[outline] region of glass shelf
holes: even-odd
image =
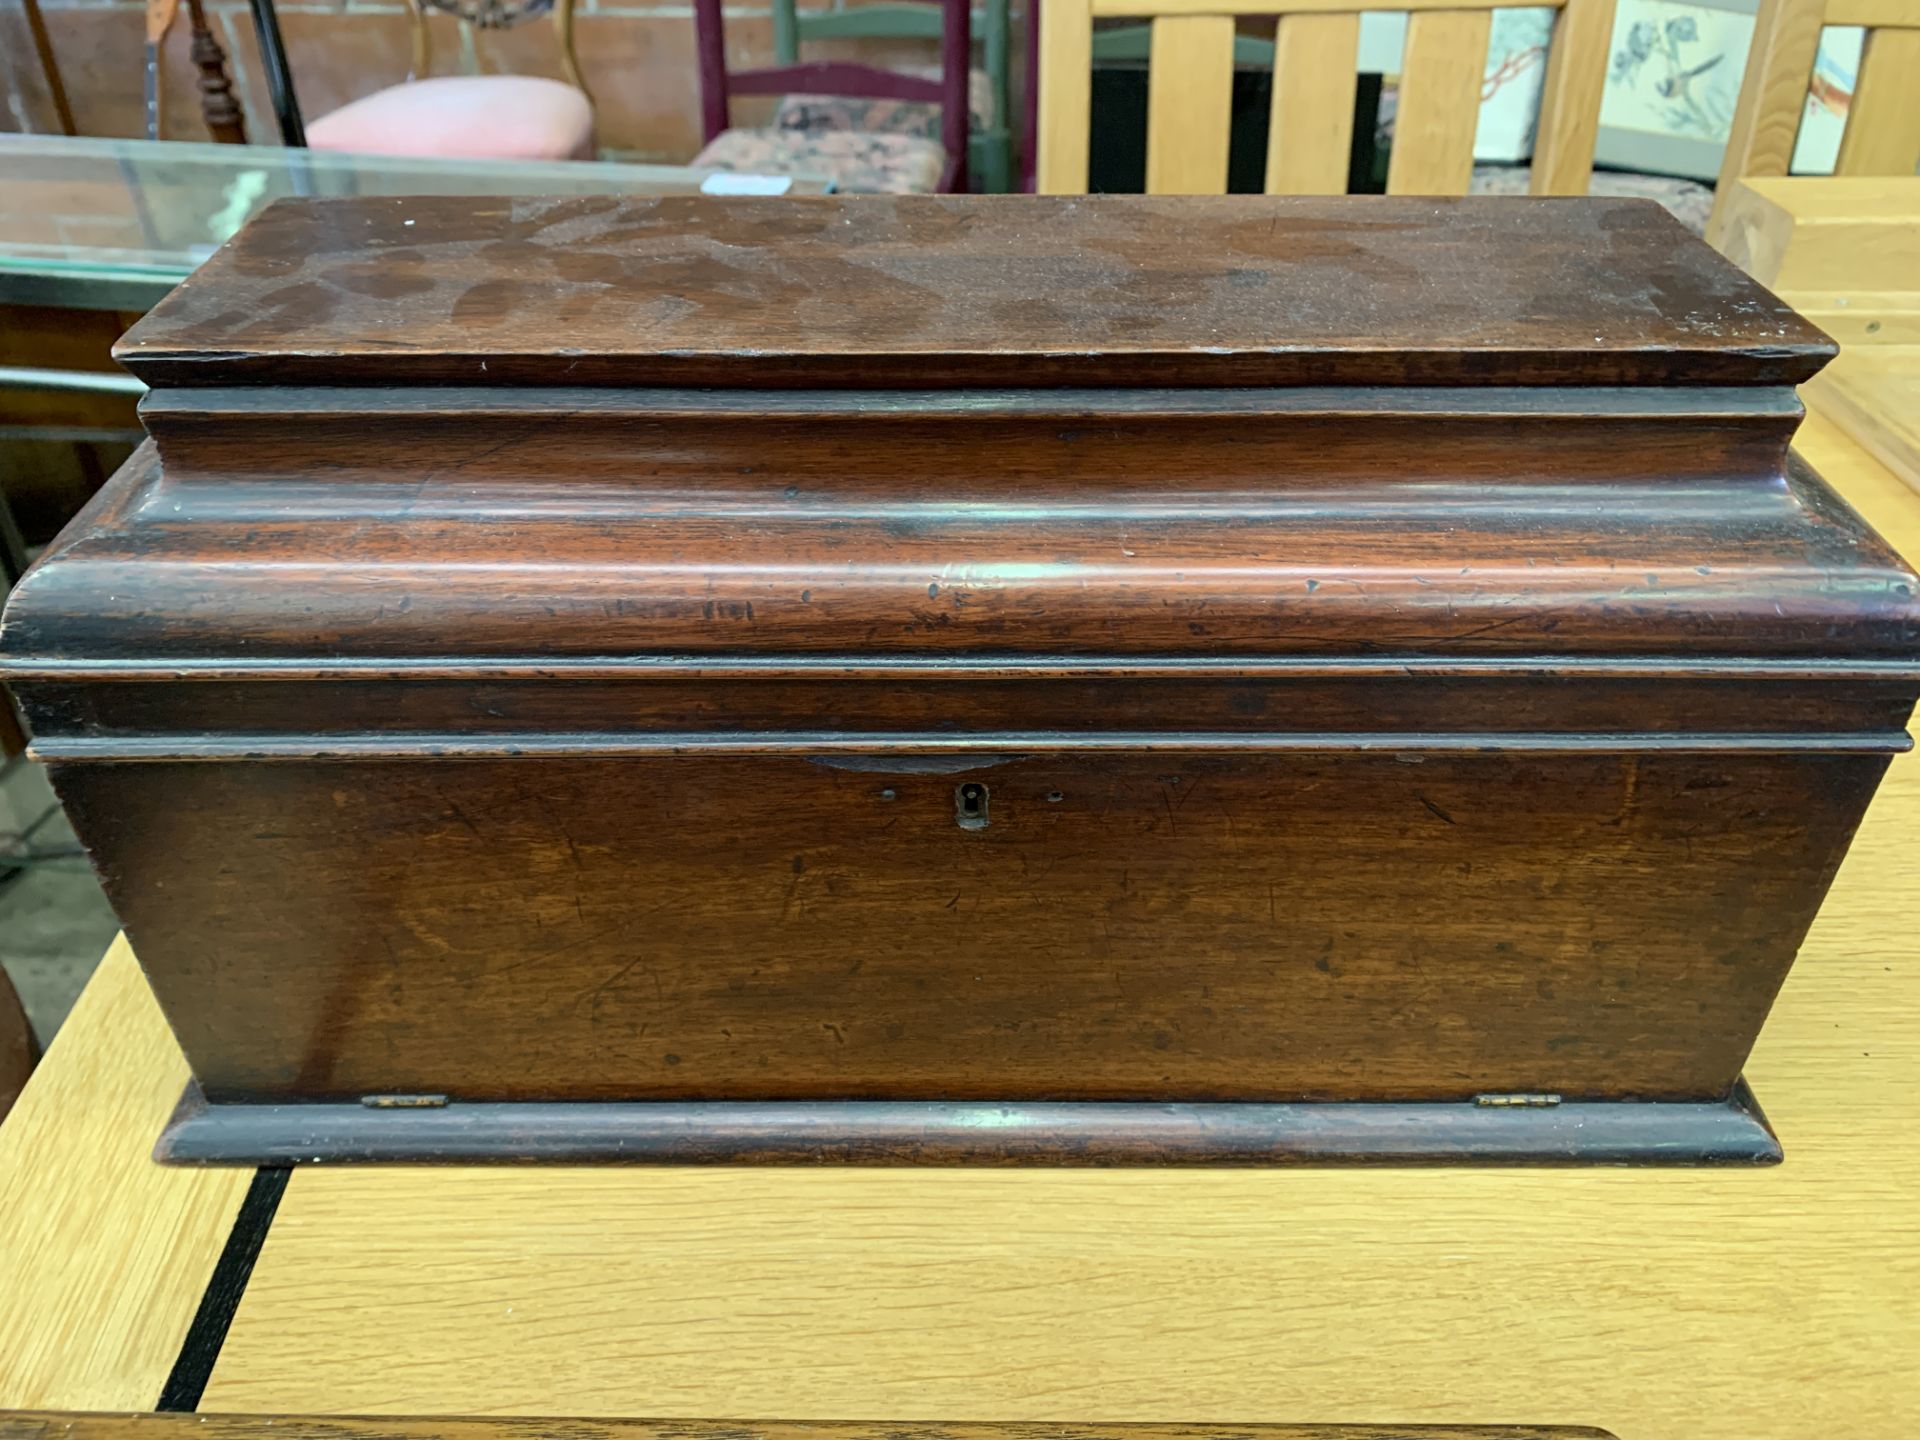
[[[414,159],[282,148],[83,137],[0,135],[0,301],[136,311],[145,309],[189,273],[267,202],[287,196],[410,195],[665,195],[771,189],[786,181],[785,194],[822,194],[832,186],[819,177],[750,177],[689,167],[615,163]]]

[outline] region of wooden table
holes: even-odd
[[[1910,1110],[1920,1087],[1920,847],[1920,756],[1898,759],[1792,975],[1747,1073],[1786,1142],[1787,1163],[1768,1170],[1308,1171],[305,1169],[286,1177],[156,1168],[145,1158],[186,1071],[124,944],[114,947],[0,1139],[0,1407],[151,1408],[167,1385],[187,1404],[208,1361],[202,1410],[832,1418],[1556,1422],[1607,1426],[1626,1440],[1743,1440],[1834,1435],[1905,1440],[1920,1429],[1920,1165]],[[1920,554],[1920,499],[1817,416],[1802,431],[1802,450],[1896,545]],[[263,1229],[264,1247],[216,1356],[222,1301]]]

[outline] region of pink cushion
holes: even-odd
[[[572,86],[550,79],[516,76],[435,77],[376,91],[306,125],[308,143],[314,149],[416,157],[454,157],[526,160],[593,159],[593,110],[586,96]]]

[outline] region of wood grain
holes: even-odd
[[[867,197],[758,202],[707,198],[524,200],[361,199],[276,202],[128,333],[115,355],[153,386],[261,383],[949,388],[954,386],[1467,385],[1798,383],[1820,367],[1831,347],[1649,201],[1578,199],[1515,207],[1495,197],[1428,200],[1242,197]],[[1464,41],[1488,23],[1484,13],[1438,22],[1449,63],[1436,106],[1476,88],[1485,56]],[[1471,103],[1448,121],[1447,156],[1475,111]]]
[[[1854,291],[1920,291],[1920,177],[1754,177],[1737,181],[1730,199],[1730,224],[1721,251],[1771,290],[1812,297]]]
[[[1614,1440],[1605,1433],[1584,1427],[1496,1426],[1253,1425],[1243,1426],[1104,1424],[908,1424],[785,1422],[453,1418],[378,1418],[162,1414],[115,1416],[83,1414],[0,1414],[0,1440],[238,1440]]]
[[[1153,21],[1149,79],[1146,190],[1151,195],[1222,195],[1226,191],[1231,111],[1234,25],[1230,16],[1157,16]]]
[[[1920,163],[1920,3],[1913,4],[1909,24],[1915,28],[1880,28],[1869,31],[1864,41],[1861,62],[1835,166],[1835,174],[1846,176],[1889,176],[1911,179]]]
[[[1092,15],[1086,0],[1055,0],[1040,10],[1039,53],[1039,92],[1036,121],[1036,188],[1044,195],[1083,195],[1088,188],[1091,111]]]
[[[1862,26],[1871,30],[1881,27],[1916,27],[1915,0],[1827,0],[1825,24],[1833,26]]]
[[[1360,21],[1357,14],[1287,15],[1278,20],[1265,186],[1269,194],[1343,194],[1347,189],[1357,77],[1355,66]]]
[[[1749,1068],[1789,1146],[1787,1165],[1760,1173],[1180,1172],[296,1172],[207,1396],[207,1409],[821,1416],[1154,1420],[1201,1413],[1226,1422],[1386,1413],[1424,1422],[1517,1419],[1551,1409],[1641,1440],[1785,1440],[1842,1430],[1855,1440],[1906,1440],[1920,1424],[1920,1398],[1904,1377],[1920,1335],[1920,1171],[1900,1097],[1920,1083],[1920,978],[1909,943],[1920,864],[1909,837],[1920,818],[1920,760],[1897,761]],[[1896,543],[1920,549],[1920,501],[1817,416],[1802,431],[1805,450]]]
[[[1810,393],[1816,394],[1827,414],[1885,466],[1920,492],[1920,346],[1860,346],[1846,351]]]
[[[1208,1116],[1110,1118],[1095,1155],[1404,1156],[1415,1132],[1445,1156],[1566,1158],[1578,1115],[1489,1139],[1478,1096],[1543,1093],[1574,1103],[1723,1103],[1901,729],[1920,674],[1920,581],[1809,472],[1787,465],[1788,372],[1829,349],[1649,203],[1199,202],[1190,213],[1153,201],[680,207],[601,205],[434,211],[350,202],[273,212],[135,333],[125,353],[164,380],[146,450],[12,597],[5,637],[38,742],[213,1108],[199,1134],[240,1107],[437,1096],[449,1134],[505,1103],[961,1103],[911,1139],[912,1116],[845,1140],[863,1156],[958,1159],[969,1142],[1029,1160],[1069,1118],[977,1126],[994,1104],[1455,1104],[1471,1112],[1423,1129],[1417,1116],[1271,1114],[1205,1150]],[[1511,674],[1436,674],[1423,702],[1269,672],[1180,692],[1148,667],[1313,664],[1518,661],[1551,686],[1507,712]],[[1422,13],[1409,22],[1408,153],[1432,140],[1433,106],[1477,95],[1488,15]],[[1162,96],[1225,93],[1232,27],[1221,16],[1158,19]],[[1006,246],[1032,239],[1060,274],[1093,265],[1105,290],[1075,313],[1015,292]],[[874,389],[766,388],[783,352],[794,365],[900,366]],[[153,686],[152,666],[307,664],[291,681]],[[567,293],[492,282],[511,255],[601,288],[576,332]],[[1148,359],[1186,384],[1024,389],[1068,363],[1107,380]],[[866,328],[800,336],[791,316],[831,286]],[[488,660],[524,667],[501,705],[433,668]],[[1296,381],[1317,344],[1316,385],[1200,388],[1238,343],[1252,375]],[[723,391],[574,385],[574,369],[638,379],[675,366]],[[945,297],[896,321],[851,271]],[[792,1153],[755,1110],[718,1154]],[[1263,306],[1317,343],[1283,353],[1248,327]],[[629,689],[552,672],[562,658],[625,668]],[[423,264],[441,246],[467,286],[450,304]],[[1473,275],[1457,294],[1430,289],[1477,235]],[[1596,662],[1628,666],[1644,693],[1588,687]],[[450,387],[467,358],[525,384]],[[768,666],[770,687],[706,673],[714,661]],[[1159,282],[1207,266],[1183,300]],[[351,661],[401,672],[361,683]]]
[[[1725,249],[1729,202],[1738,181],[1745,176],[1786,176],[1790,165],[1823,25],[1848,23],[1829,19],[1827,0],[1760,0],[1742,82],[1720,169],[1714,204],[1705,234],[1709,244]]]
[[[110,951],[0,1131],[0,1270],[7,1302],[0,1306],[0,1406],[136,1410],[156,1403],[249,1183],[249,1171],[173,1171],[151,1163],[149,1135],[168,1117],[188,1069],[123,940]]]
[[[546,1164],[1101,1166],[1457,1165],[1574,1166],[1619,1165],[1772,1165],[1783,1158],[1778,1141],[1744,1085],[1725,1099],[1698,1102],[1529,1100],[1504,1097],[1446,1103],[1189,1104],[1184,1102],[718,1101],[415,1103],[208,1104],[191,1089],[154,1151],[166,1163],[277,1166],[343,1162],[449,1165],[535,1161]]]
[[[1920,345],[1920,177],[1749,177],[1736,184],[1723,220],[1721,247],[1728,257],[1845,345]]]
[[[1471,178],[1473,141],[1479,114],[1478,100],[1486,60],[1491,21],[1489,10],[1417,11],[1408,18],[1393,144],[1388,166],[1387,189],[1390,195],[1463,195]]]
[[[1529,183],[1533,195],[1579,195],[1587,193],[1591,175],[1615,13],[1614,0],[1569,0],[1556,15],[1550,40]]]
[[[357,1101],[366,1094],[443,1094],[459,1100],[1468,1100],[1483,1092],[1558,1092],[1570,1099],[1714,1100],[1727,1094],[1885,762],[1877,754],[1450,755],[1397,747],[1386,755],[1172,752],[964,757],[945,774],[865,756],[844,770],[809,755],[386,762],[57,765],[53,776],[78,829],[108,861],[104,880],[208,1097],[216,1102]],[[957,786],[986,786],[991,823],[975,832],[955,824]]]
[[[383,484],[336,512],[271,483],[161,483],[146,450],[102,494],[75,542],[15,590],[8,612],[7,663],[28,718],[52,745],[59,717],[39,714],[25,675],[190,663],[364,661],[405,668],[407,660],[651,659],[652,674],[731,660],[788,665],[828,656],[845,668],[932,656],[984,666],[1059,661],[1399,659],[1424,662],[1534,656],[1550,672],[1585,659],[1725,660],[1729,672],[1763,660],[1911,663],[1916,605],[1912,572],[1805,471],[1759,466],[1700,487],[1639,478],[1646,460],[1621,456],[1619,482],[1582,488],[1456,480],[1413,494],[1395,478],[1299,480],[1288,493],[1263,495],[1203,476],[1210,489],[1082,490],[1004,507],[954,506],[941,499],[886,502],[829,487],[800,500],[797,486],[716,476],[709,490],[625,495],[576,518],[577,488],[548,476],[509,479],[493,502],[514,524],[475,524],[474,493],[462,486]],[[549,563],[512,588],[486,583],[532,547]],[[1751,460],[1764,445],[1733,442],[1722,452]],[[681,562],[685,543],[701,546],[703,567]],[[1597,537],[1590,516],[1603,503],[1610,525]],[[486,450],[478,422],[461,446]]]

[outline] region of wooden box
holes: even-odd
[[[1828,340],[1645,202],[1119,199],[328,201],[273,206],[130,333],[117,352],[148,383],[148,444],[14,592],[3,629],[7,674],[197,1078],[158,1152],[164,1160],[1769,1161],[1780,1153],[1739,1072],[1920,692],[1913,574],[1787,447]]]

